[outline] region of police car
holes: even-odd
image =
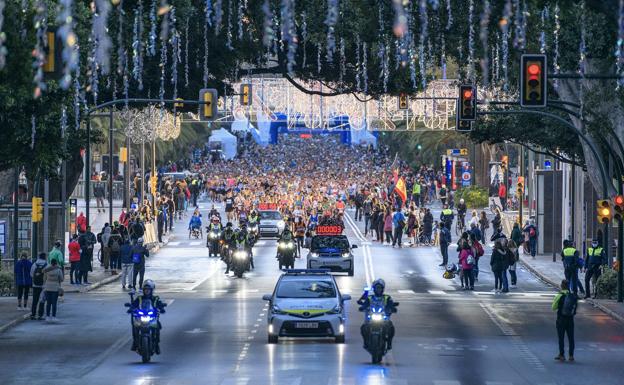
[[[316,227],[316,235],[312,237],[309,247],[309,252],[307,256],[307,265],[308,269],[320,269],[318,268],[328,269],[335,272],[347,272],[349,276],[354,276],[354,257],[352,251],[358,245],[350,245],[347,237],[342,234],[342,226],[321,226]]]
[[[345,307],[343,302],[351,299],[350,295],[341,295],[333,276],[326,269],[317,269],[315,270],[288,270],[279,278],[273,293],[264,295],[263,300],[269,301],[269,311],[267,316],[268,332],[268,343],[273,344],[278,342],[279,337],[333,337],[336,343],[345,343]]]

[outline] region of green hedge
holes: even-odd
[[[14,279],[13,274],[12,274],[8,272],[0,272],[0,296],[8,296],[13,295],[14,291]]]
[[[596,297],[602,299],[615,299],[617,296],[617,273],[614,269],[605,267],[602,274],[596,282]]]
[[[488,200],[489,196],[488,189],[476,186],[470,186],[470,187],[459,189],[455,192],[455,197],[454,201],[456,206],[458,204],[459,200],[463,198],[468,208],[473,209],[488,207]]]

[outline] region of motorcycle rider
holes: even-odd
[[[215,207],[216,206],[212,205],[211,210],[209,213],[209,215],[211,218],[215,216],[220,217],[220,213],[218,211]]]
[[[129,310],[128,313],[132,313],[135,309],[140,309],[144,300],[150,300],[153,307],[157,310],[159,314],[165,314],[165,305],[158,296],[154,295],[155,284],[150,278],[143,283],[142,290],[142,295],[137,296],[133,301]],[[155,339],[155,350],[156,354],[160,354],[159,341],[160,343],[160,331],[162,327],[160,320],[158,320],[156,329],[154,333]],[[134,324],[132,325],[133,341],[131,350],[135,352],[138,348],[138,331]]]
[[[249,214],[248,218],[248,222],[250,226],[257,225],[259,225],[260,219],[259,214],[255,208],[253,208]]]
[[[254,264],[252,252],[252,248],[249,242],[248,238],[248,234],[245,224],[237,232],[235,238],[235,249],[242,248],[248,253],[250,259],[250,263],[251,269],[254,269]]]
[[[396,308],[390,295],[384,294],[385,286],[385,281],[382,279],[377,279],[372,283],[373,292],[373,296],[370,298],[366,289],[357,302],[360,306],[359,310],[366,313],[372,304],[383,304],[385,312],[388,317],[394,312],[396,312]],[[395,329],[389,317],[385,325],[386,328],[385,333],[388,351],[392,349],[392,341],[395,333]],[[364,341],[364,348],[367,349],[368,334],[370,329],[370,323],[365,321],[361,327],[361,334]]]
[[[235,245],[236,234],[233,228],[232,222],[227,222],[224,230],[221,235],[221,239],[223,242],[223,246],[227,245],[231,249],[233,249]],[[221,258],[226,264],[227,268],[225,274],[229,273],[231,261],[230,259],[230,255],[226,255],[222,252]]]
[[[220,232],[222,229],[222,225],[218,216],[214,215],[211,218],[211,222],[209,226],[208,227],[208,231],[215,231]]]

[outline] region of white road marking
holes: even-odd
[[[412,290],[397,290],[398,293],[403,294],[417,294]]]
[[[170,246],[177,246],[181,244],[181,242],[179,241],[171,241],[173,242],[168,242],[167,245]]]
[[[258,241],[255,244],[255,246],[262,246],[266,245],[267,242],[262,240]]]
[[[429,293],[435,295],[443,295],[448,294],[444,291],[440,290],[428,290]]]
[[[460,385],[462,384],[458,381],[454,380],[435,380],[433,381],[434,385]]]
[[[202,244],[204,242],[198,241],[195,241],[188,243],[192,246],[197,246]]]

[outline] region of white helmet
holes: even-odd
[[[141,237],[137,239],[137,243],[139,244],[143,244],[144,243],[144,239]]]
[[[147,279],[143,284],[142,288],[144,289],[148,288],[153,292],[155,289],[155,284],[152,279]]]

